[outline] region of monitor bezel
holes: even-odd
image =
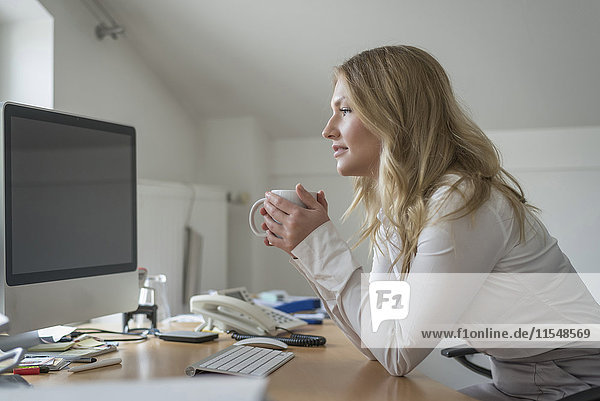
[[[136,157],[136,133],[134,127],[51,110],[12,103],[4,103],[3,108],[3,144],[4,170],[3,177],[4,205],[3,212],[4,216],[5,260],[5,281],[8,286],[15,286],[90,277],[135,271],[137,267],[137,180]],[[109,265],[85,266],[73,267],[46,272],[39,272],[14,274],[12,267],[12,240],[11,235],[5,235],[12,231],[12,225],[11,212],[12,208],[11,175],[11,139],[12,135],[11,122],[13,117],[23,118],[109,132],[129,136],[131,141],[131,172],[133,180],[131,197],[132,201],[132,262]]]

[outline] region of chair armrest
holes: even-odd
[[[466,356],[475,354],[479,353],[476,349],[468,347],[453,347],[449,348],[441,349],[441,354],[446,357],[450,358],[454,358],[457,362],[474,372],[491,379],[492,377],[491,370],[487,369],[472,362],[467,360]]]
[[[441,354],[446,357],[451,358],[462,356],[470,355],[479,353],[480,352],[475,349],[470,347],[452,347],[450,348],[446,348],[441,350]]]

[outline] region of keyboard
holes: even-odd
[[[265,377],[289,361],[294,357],[294,353],[251,346],[241,346],[232,345],[188,367],[185,372],[189,376],[193,376],[199,373],[209,372],[251,377]]]

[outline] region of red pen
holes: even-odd
[[[45,366],[32,366],[30,367],[21,367],[13,369],[13,374],[26,375],[37,375],[41,373],[48,373],[49,371],[49,367]]]

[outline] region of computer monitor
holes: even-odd
[[[0,217],[1,230],[0,311],[10,318],[10,334],[56,325],[82,321],[109,314],[136,310],[138,298],[137,257],[136,176],[135,128],[127,126],[40,108],[7,102],[1,104],[1,152],[3,172],[1,176]]]

